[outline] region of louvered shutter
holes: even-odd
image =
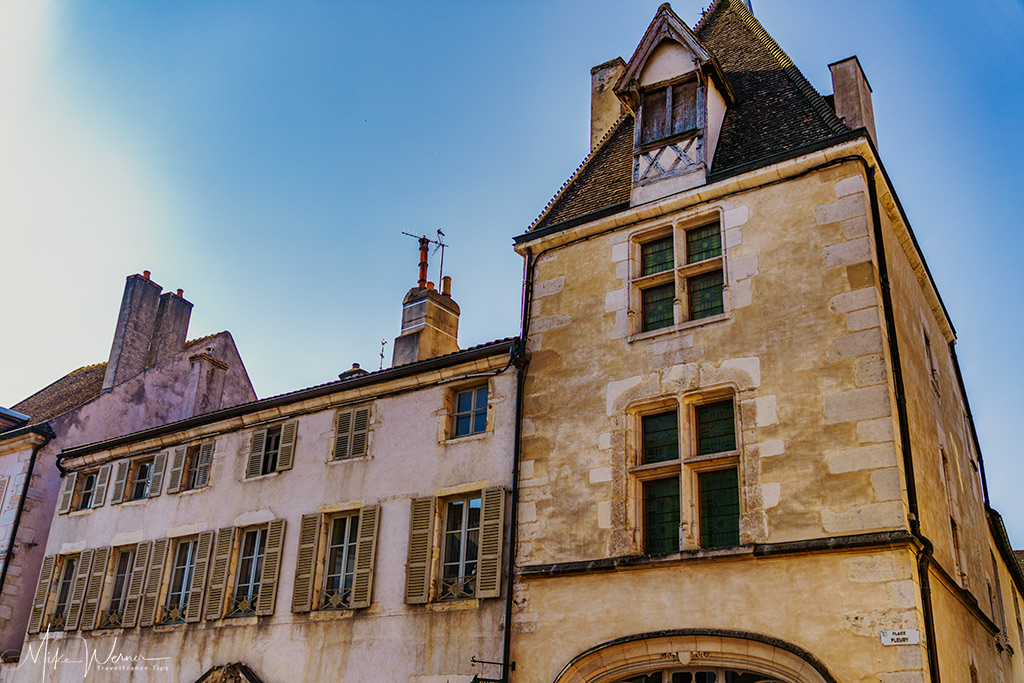
[[[71,594],[67,615],[66,630],[77,630],[81,616],[87,585],[91,574],[93,557],[96,551],[90,549],[80,553],[76,568],[74,581],[72,585]]]
[[[165,538],[154,541],[151,562],[147,573],[145,589],[142,598],[139,619],[139,626],[151,626],[155,623],[160,591],[162,585],[163,571],[167,556],[169,540]]]
[[[281,431],[281,437],[277,465],[277,471],[291,470],[292,466],[297,434],[297,420],[283,424]]]
[[[90,508],[99,508],[104,504],[110,478],[111,464],[106,464],[99,469],[96,486]]]
[[[371,603],[372,583],[379,514],[379,506],[364,506],[360,511],[355,560],[355,571],[351,604],[351,608],[362,608],[369,607]]]
[[[198,539],[185,616],[185,621],[189,623],[199,622],[201,618],[204,594],[210,561],[214,532],[200,532]]]
[[[234,527],[223,528],[218,531],[211,572],[211,579],[206,610],[206,620],[212,620],[220,619],[223,615],[225,596],[228,584],[228,576],[234,541]]]
[[[260,476],[262,468],[262,463],[265,447],[267,431],[266,429],[258,430],[253,434],[251,448],[246,470],[246,478],[251,478]]]
[[[0,477],[0,511],[4,510],[3,509],[3,504],[9,480],[7,477]]]
[[[150,477],[150,481],[148,493],[148,498],[156,497],[160,495],[167,461],[167,452],[161,452],[154,457],[153,468]]]
[[[152,553],[153,542],[147,541],[138,543],[135,553],[125,604],[123,622],[124,628],[131,628],[135,626],[139,615],[140,607],[144,597],[145,583],[148,567],[149,559]]]
[[[196,488],[200,488],[204,487],[208,484],[214,446],[214,442],[210,442],[201,444],[195,465],[196,469]]]
[[[292,611],[297,613],[310,611],[312,603],[312,593],[314,581],[321,522],[319,514],[302,515],[299,537],[299,541],[293,590]]]
[[[111,506],[122,503],[130,462],[126,460],[117,463],[113,484],[113,488],[111,494]]]
[[[349,446],[352,423],[352,410],[342,410],[337,414],[334,448],[332,455],[332,459],[344,459],[349,457]]]
[[[181,491],[182,478],[187,450],[184,446],[174,450],[168,478],[167,494],[171,494]]]
[[[256,607],[256,615],[273,615],[276,598],[285,523],[282,518],[269,522],[263,565],[260,580],[260,587]]]
[[[501,487],[492,487],[484,490],[482,496],[480,540],[480,555],[476,587],[476,597],[481,598],[500,597],[501,562],[503,545],[503,533],[505,498],[505,490]]]
[[[405,601],[409,604],[422,604],[427,602],[429,598],[430,566],[432,558],[432,541],[435,503],[433,497],[423,497],[412,501],[406,574]]]
[[[28,633],[36,633],[40,630],[45,611],[47,601],[56,561],[56,556],[48,556],[44,558],[38,580],[28,627]]]
[[[367,405],[367,407],[358,408],[354,410],[353,427],[352,431],[350,457],[359,457],[365,455],[367,451],[368,429],[370,409]]]
[[[67,474],[62,483],[60,495],[60,501],[58,510],[58,514],[65,514],[69,512],[71,507],[74,495],[77,478],[77,472],[72,472]]]
[[[89,631],[95,628],[99,612],[99,605],[102,594],[111,551],[110,547],[95,549],[88,582],[85,592],[85,598],[81,615],[80,630]]]

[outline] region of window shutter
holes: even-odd
[[[282,471],[292,469],[294,451],[296,442],[297,432],[297,420],[283,424],[281,431],[281,437],[277,465],[277,471]]]
[[[500,597],[501,560],[503,545],[503,531],[505,498],[505,490],[501,487],[492,487],[484,490],[482,496],[481,526],[480,533],[480,557],[475,595],[479,598]]]
[[[28,633],[38,633],[41,627],[54,570],[56,560],[56,556],[48,556],[44,558],[38,580],[28,627]]]
[[[299,543],[293,589],[292,611],[297,613],[310,611],[312,602],[312,591],[316,565],[320,525],[320,515],[316,514],[302,515],[299,537]]]
[[[371,599],[374,560],[379,516],[379,506],[367,506],[360,509],[359,523],[355,558],[355,571],[351,604],[351,608],[361,608],[370,607]]]
[[[139,626],[152,626],[156,619],[156,615],[163,574],[164,565],[167,557],[168,539],[164,538],[153,542],[152,558],[146,578],[145,590],[142,596],[139,618]]]
[[[262,461],[264,453],[267,430],[263,429],[256,431],[253,435],[251,449],[247,465],[246,474],[246,478],[258,477],[261,473]]]
[[[3,504],[9,479],[6,477],[0,477],[0,510],[4,509],[3,508]]]
[[[150,481],[148,493],[148,498],[156,497],[160,495],[166,466],[167,456],[167,452],[161,452],[154,457],[152,474],[151,472]]]
[[[285,523],[284,519],[277,519],[269,522],[263,565],[260,580],[260,586],[256,609],[256,615],[269,615],[273,614],[276,598]]]
[[[336,431],[334,447],[332,459],[343,459],[349,457],[349,442],[352,423],[352,410],[341,410],[337,416]]]
[[[202,614],[203,600],[211,554],[214,532],[208,531],[199,534],[185,617],[186,623],[192,623],[200,621]]]
[[[179,492],[181,488],[182,478],[187,448],[181,447],[174,450],[171,467],[169,473],[167,493],[170,494]]]
[[[69,512],[72,504],[77,477],[77,472],[70,472],[64,479],[61,486],[60,501],[58,510],[58,514],[65,514]]]
[[[90,577],[95,550],[90,549],[80,553],[72,588],[66,625],[66,630],[77,630],[79,625],[86,591],[86,587]]]
[[[406,573],[405,602],[409,604],[422,604],[427,602],[429,598],[430,566],[432,558],[432,541],[435,503],[433,497],[425,497],[412,500],[411,509],[410,529]]]
[[[201,445],[199,451],[196,464],[196,487],[201,488],[207,486],[209,479],[209,474],[211,466],[214,447],[214,442],[208,442]]]
[[[130,628],[135,626],[138,617],[140,605],[144,594],[145,580],[153,543],[148,541],[137,543],[125,604],[123,623],[124,628]]]
[[[127,480],[127,476],[130,463],[126,460],[117,463],[111,495],[111,505],[121,504]]]
[[[106,464],[100,468],[97,477],[97,482],[90,508],[96,508],[100,507],[104,504],[107,490],[110,478],[111,464]]]
[[[353,426],[351,444],[351,457],[357,457],[365,455],[367,451],[368,428],[370,409],[368,405],[367,407],[359,408],[354,411]]]
[[[95,629],[99,611],[99,605],[102,594],[111,551],[110,547],[95,549],[92,561],[92,566],[87,586],[85,590],[85,598],[82,610],[80,628],[83,632]]]
[[[234,527],[229,527],[218,530],[211,573],[211,579],[206,611],[206,620],[213,620],[219,619],[223,616],[225,595],[228,583],[228,573],[234,541]]]

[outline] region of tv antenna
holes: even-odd
[[[424,235],[417,235],[403,230],[402,234],[418,239],[420,243],[421,258],[420,267],[420,282],[419,286],[424,287],[426,281],[427,263],[426,254],[430,244],[436,245],[432,253],[440,252],[440,257],[438,283],[443,279],[443,265],[444,249],[448,246],[444,241],[445,235],[439,228],[436,232],[436,239],[431,239]]]

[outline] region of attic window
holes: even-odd
[[[641,136],[641,144],[646,144],[692,131],[698,127],[697,103],[698,85],[697,80],[691,80],[649,90],[643,93]]]

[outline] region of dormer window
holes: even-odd
[[[699,125],[698,108],[698,84],[696,78],[680,83],[672,84],[647,90],[643,93],[640,145],[645,145],[672,137],[695,133]]]

